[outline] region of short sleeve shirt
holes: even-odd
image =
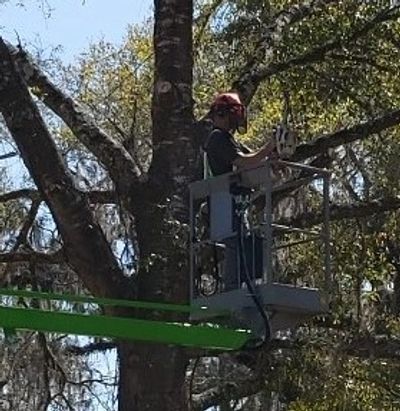
[[[224,130],[217,128],[215,128],[210,134],[204,147],[207,154],[207,157],[210,168],[214,176],[234,171],[233,170],[233,163],[240,154],[249,152],[248,149],[236,141],[230,133]]]

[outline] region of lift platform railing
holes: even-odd
[[[329,214],[330,179],[331,175],[330,171],[302,164],[286,161],[279,160],[270,162],[266,164],[268,174],[271,175],[271,170],[275,167],[283,167],[295,170],[300,170],[308,176],[297,179],[292,179],[282,182],[275,182],[275,184],[269,184],[268,179],[265,192],[266,200],[265,219],[264,223],[265,231],[265,248],[268,255],[265,262],[266,266],[264,280],[267,284],[276,281],[272,267],[272,254],[276,250],[295,246],[310,242],[320,242],[323,248],[322,252],[323,258],[324,280],[324,288],[329,290],[332,281],[331,274],[331,260]],[[272,221],[273,212],[271,203],[274,196],[295,190],[317,182],[318,180],[322,180],[322,225],[320,229],[300,227],[278,224]],[[300,234],[303,238],[300,240],[291,241],[277,246],[273,246],[273,236],[279,233],[296,234]]]
[[[231,187],[239,187],[246,192],[252,198],[265,196],[265,203],[262,222],[252,229],[255,229],[262,233],[263,245],[263,283],[270,284],[276,280],[273,271],[273,255],[277,250],[273,243],[273,238],[279,233],[301,234],[308,238],[278,246],[279,247],[289,247],[311,241],[321,241],[323,245],[323,263],[325,288],[329,289],[332,282],[330,256],[329,205],[330,177],[331,173],[326,170],[302,164],[279,160],[267,160],[264,164],[258,167],[227,174],[194,183],[190,185],[190,253],[191,299],[196,298],[199,294],[195,280],[199,264],[198,259],[198,254],[201,247],[216,245],[227,237],[237,235],[236,231],[232,228],[230,222],[233,217],[230,205],[235,194]],[[273,222],[273,198],[307,185],[314,184],[318,180],[322,180],[322,212],[323,220],[321,229],[311,229],[280,224]],[[201,203],[208,203],[209,233],[201,238],[196,218]],[[280,179],[278,170],[300,170],[305,176],[297,178]]]

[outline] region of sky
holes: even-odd
[[[90,43],[103,38],[107,41],[119,44],[123,38],[129,24],[138,23],[152,15],[153,0],[0,0],[0,36],[14,44],[20,39],[22,43],[31,47],[40,47],[48,51],[53,47],[63,46],[59,55],[65,63],[72,63],[75,57],[85,50]]]

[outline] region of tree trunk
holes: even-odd
[[[149,410],[182,411],[186,410],[186,401],[184,387],[184,377],[187,364],[185,360],[183,350],[173,347],[169,347],[162,345],[155,345],[123,343],[119,347],[120,374],[119,395],[119,411]]]
[[[179,303],[187,302],[188,292],[187,231],[182,224],[187,222],[187,185],[193,178],[196,166],[196,152],[192,135],[193,119],[192,84],[192,21],[193,5],[191,0],[155,0],[155,26],[154,30],[155,74],[152,109],[153,129],[153,158],[149,173],[148,188],[142,192],[141,203],[135,211],[137,233],[140,252],[140,266],[138,282],[138,295],[140,299],[152,301],[163,301]],[[119,411],[146,410],[187,410],[184,388],[187,359],[182,348],[155,345],[122,343],[119,347],[120,373]],[[151,319],[174,320],[184,319],[153,313]]]

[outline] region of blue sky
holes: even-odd
[[[84,50],[90,42],[94,42],[102,37],[106,40],[115,43],[119,43],[126,32],[128,24],[141,22],[152,14],[153,0],[6,0],[0,0],[0,35],[14,44],[17,40],[17,33],[23,44],[29,44],[41,47],[45,49],[62,45],[62,50],[60,55],[65,62],[72,62],[74,57]],[[23,2],[23,6],[17,5]]]

